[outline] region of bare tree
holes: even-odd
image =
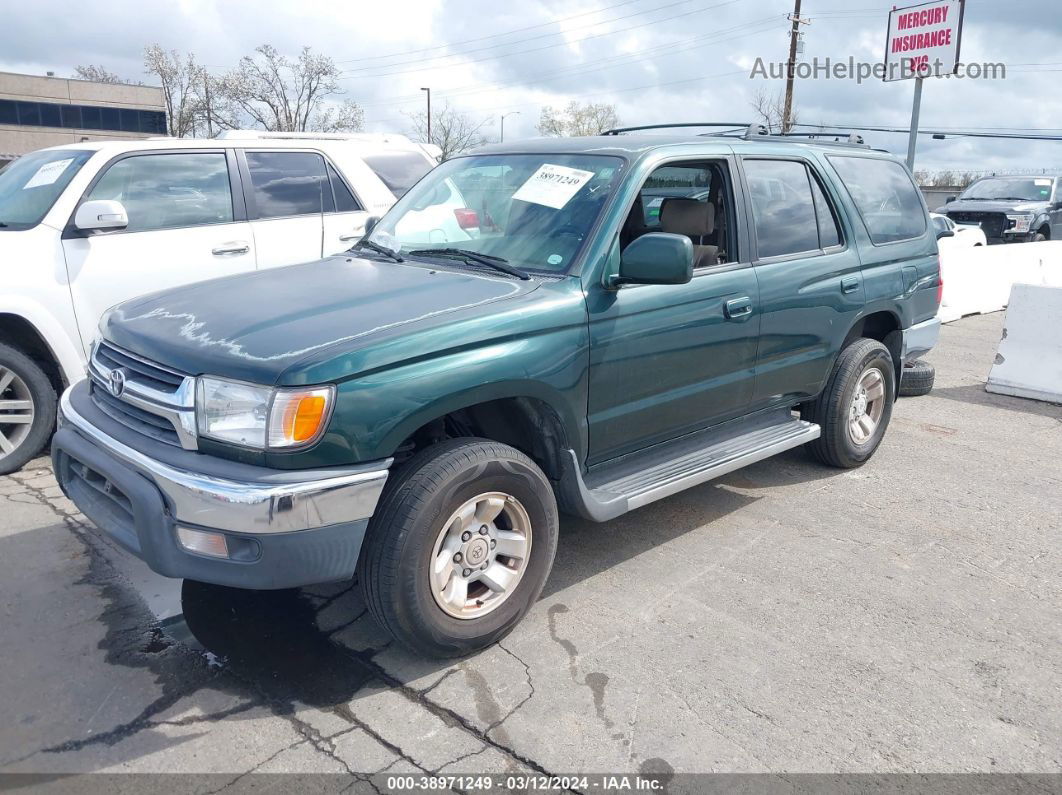
[[[544,106],[541,111],[540,118],[537,128],[540,133],[547,136],[587,136],[598,135],[605,131],[616,127],[620,124],[615,105],[604,103],[580,103],[572,100],[564,109],[556,109],[551,106]]]
[[[145,71],[158,79],[162,87],[168,118],[169,134],[176,137],[195,136],[202,116],[200,90],[205,71],[197,62],[194,55],[190,53],[183,57],[177,50],[165,51],[158,43],[145,48],[144,57]]]
[[[478,120],[472,116],[452,108],[449,104],[444,103],[433,108],[431,122],[431,141],[428,140],[426,118],[425,114],[409,113],[404,114],[410,119],[413,133],[420,140],[437,145],[441,150],[441,159],[444,160],[487,143],[482,130],[493,123],[492,117],[488,117]]]
[[[95,82],[115,84],[120,84],[141,85],[140,81],[129,80],[121,77],[115,73],[109,71],[102,65],[88,64],[90,65],[79,65],[75,67],[75,74],[72,76],[77,79]]]
[[[788,133],[798,123],[799,117],[795,107],[791,112],[789,126],[783,130],[784,108],[784,96],[782,90],[772,95],[767,93],[764,89],[760,89],[756,94],[750,104],[755,111],[760,121],[767,129],[769,134]]]
[[[296,60],[290,60],[269,44],[257,47],[254,55],[241,58],[238,66],[222,78],[219,87],[218,104],[226,107],[228,127],[246,117],[254,125],[273,132],[361,130],[363,116],[360,106],[349,100],[338,107],[327,103],[327,98],[345,93],[339,84],[340,71],[332,58],[312,53],[310,47],[304,47]]]

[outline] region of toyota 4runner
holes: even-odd
[[[87,379],[64,392],[52,454],[61,488],[96,525],[162,575],[251,589],[287,588],[357,577],[372,615],[396,638],[427,656],[455,656],[489,645],[511,630],[539,596],[554,560],[561,510],[602,522],[801,444],[828,466],[855,468],[870,459],[887,431],[901,367],[935,345],[941,285],[934,228],[909,172],[899,160],[859,144],[800,142],[751,130],[744,136],[615,135],[501,144],[444,162],[405,194],[350,251],[317,262],[209,281],[128,301],[102,318]],[[456,238],[424,212],[457,188],[466,200],[460,220],[478,234]]]

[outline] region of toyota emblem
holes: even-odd
[[[124,372],[120,369],[115,369],[110,372],[109,379],[109,389],[112,395],[117,398],[121,397],[125,390],[126,382]]]

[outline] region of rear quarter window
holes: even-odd
[[[829,160],[841,178],[862,218],[873,243],[880,244],[912,239],[922,236],[926,230],[925,214],[918,191],[907,170],[898,162],[886,159],[851,156],[830,156]]]

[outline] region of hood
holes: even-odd
[[[331,347],[344,354],[416,328],[438,324],[451,314],[472,311],[533,291],[539,283],[410,263],[401,264],[338,256],[307,264],[271,269],[199,283],[141,297],[115,306],[100,323],[105,337],[116,344],[149,359],[190,374],[211,374],[258,383],[276,383],[284,372],[302,360],[327,355]]]
[[[1029,213],[1036,214],[1046,211],[1049,206],[1050,202],[1030,201],[969,200],[957,200],[947,204],[936,211],[942,214],[958,212],[1021,213]]]

